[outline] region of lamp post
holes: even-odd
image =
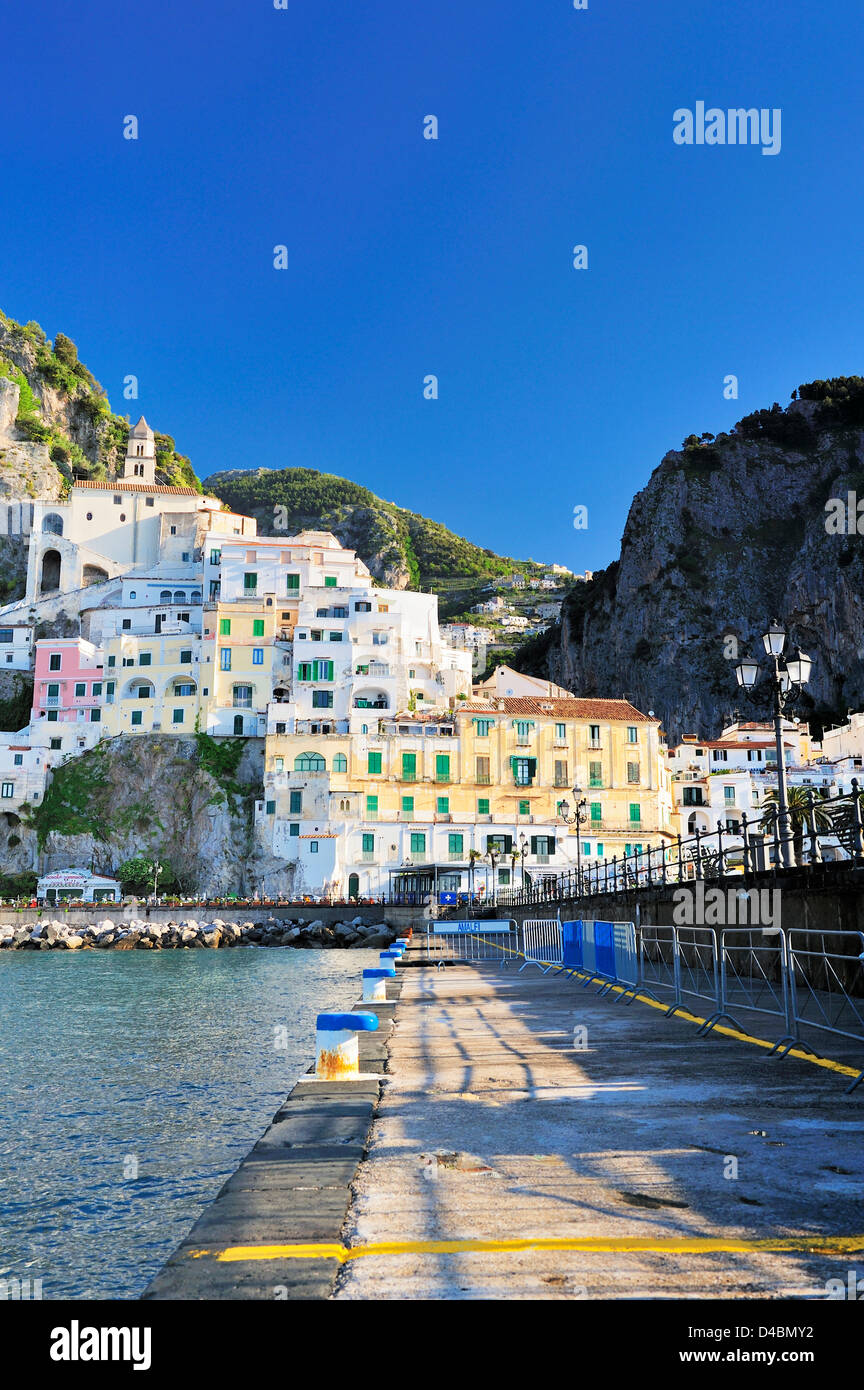
[[[769,660],[768,672],[772,691],[772,711],[775,739],[778,785],[778,828],[780,857],[783,867],[794,867],[788,800],[786,770],[783,749],[783,719],[787,704],[799,695],[809,680],[812,663],[810,658],[799,649],[796,657],[788,658],[784,655],[787,637],[786,630],[775,621],[763,636],[763,644]],[[756,661],[744,659],[735,666],[736,679],[742,688],[752,691],[759,677],[760,667]]]
[[[525,859],[529,851],[529,843],[524,833],[520,834],[519,843],[519,851],[521,875],[521,886],[523,893],[525,888],[525,871],[524,867]]]
[[[487,851],[486,855],[491,865],[491,903],[494,908],[497,899],[495,871],[497,861],[500,856],[500,851],[490,847]]]
[[[570,815],[570,805],[566,798],[561,801],[558,806],[559,816],[567,825],[574,825],[576,829],[577,847],[577,893],[580,897],[582,891],[581,872],[581,827],[587,819],[586,805],[587,801],[583,795],[580,787],[576,784],[573,788],[574,806],[573,813]]]
[[[154,902],[157,898],[157,891],[158,879],[163,867],[161,863],[157,860],[153,865],[153,872],[154,888],[153,890]]]

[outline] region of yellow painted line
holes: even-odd
[[[526,1251],[567,1251],[587,1254],[632,1253],[686,1254],[719,1253],[738,1254],[804,1252],[848,1257],[864,1251],[864,1234],[845,1236],[812,1234],[807,1235],[779,1236],[756,1239],[721,1237],[680,1237],[663,1239],[603,1238],[532,1238],[505,1240],[472,1239],[431,1241],[380,1242],[348,1247],[336,1243],[252,1245],[231,1247],[223,1250],[198,1250],[191,1252],[192,1258],[213,1257],[219,1262],[264,1261],[282,1259],[336,1259],[342,1264],[360,1258],[422,1254],[507,1253]]]
[[[829,1058],[815,1055],[793,1047],[784,1055],[797,1058],[838,1074],[854,1078],[860,1075],[861,1068],[851,1067]],[[712,1032],[770,1050],[776,1046],[776,1042],[765,1040],[725,1026],[714,1025]],[[554,968],[559,972],[581,979],[593,979],[584,971],[563,966],[556,962],[540,961],[539,965]],[[633,999],[665,1012],[670,1005],[641,994],[634,994]],[[706,1024],[707,1020],[679,1007],[674,1017],[700,1025]],[[623,986],[616,984],[607,992],[620,994],[632,992]],[[485,938],[476,938],[503,950],[498,944]],[[524,957],[524,953],[512,950],[509,954]]]

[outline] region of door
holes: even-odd
[[[242,736],[244,731],[243,724],[243,715],[235,715],[233,722],[233,731],[235,736]]]
[[[359,876],[355,873],[350,873],[348,880],[348,895],[349,899],[357,898],[359,894]]]

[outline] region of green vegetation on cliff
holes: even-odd
[[[214,474],[205,481],[206,490],[221,498],[232,510],[256,517],[261,534],[296,533],[305,528],[330,530],[345,545],[356,550],[378,579],[399,572],[410,588],[433,588],[465,580],[467,588],[497,575],[518,571],[529,573],[543,568],[532,562],[503,557],[460,536],[442,524],[384,500],[365,487],[338,476],[305,468],[290,468],[279,470],[230,471]]]
[[[112,412],[105,390],[79,358],[75,343],[63,333],[57,333],[53,345],[35,321],[22,325],[0,312],[0,375],[16,382],[20,388],[19,409],[15,425],[26,440],[47,443],[52,461],[67,484],[75,477],[94,480],[109,478],[122,465],[131,421]],[[188,457],[178,453],[171,435],[156,433],[157,481],[169,485],[201,488]]]

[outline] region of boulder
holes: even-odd
[[[82,947],[83,941],[80,936],[71,933],[63,940],[66,950],[73,950]]]
[[[386,932],[370,935],[365,935],[360,937],[356,942],[352,943],[351,949],[358,947],[369,949],[385,949],[393,939],[391,933]]]
[[[201,939],[203,945],[208,948],[215,949],[221,945],[222,937],[221,929],[215,928],[203,933]]]
[[[95,944],[97,949],[106,949],[113,945],[116,935],[112,932],[104,932],[99,935]]]

